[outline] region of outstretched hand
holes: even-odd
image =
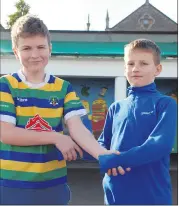
[[[116,176],[120,174],[120,175],[124,175],[126,172],[130,172],[131,170],[131,168],[126,168],[125,170],[120,166],[116,168],[109,169],[107,173],[109,176],[114,175],[112,176]],[[120,155],[120,152],[119,151],[115,151],[109,150],[108,149],[107,154],[111,154],[114,153]]]
[[[130,172],[131,170],[131,168],[126,168],[126,170],[125,170],[120,166],[117,168],[113,168],[108,170],[107,174],[110,176],[113,175],[113,176],[117,176],[118,174],[123,175],[127,172]]]

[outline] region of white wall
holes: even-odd
[[[46,69],[46,70],[52,74],[62,76],[77,77],[81,76],[88,77],[117,77],[124,76],[123,71],[123,60],[118,58],[112,58],[108,57],[103,58],[91,57],[52,57]],[[177,78],[177,59],[172,59],[170,60],[163,60],[162,62],[163,66],[163,70],[159,77],[170,78]],[[1,74],[5,74],[17,71],[20,67],[19,63],[18,62],[14,57],[15,56],[7,57],[3,56],[5,57],[1,57]]]
[[[118,100],[126,98],[126,91],[127,85],[126,80],[124,76],[124,71],[123,60],[119,58],[112,58],[108,57],[103,58],[91,57],[52,57],[46,69],[47,72],[62,77],[72,77],[76,78],[80,77],[107,78],[115,78],[114,93],[115,91],[115,101]],[[159,77],[164,78],[177,78],[177,61],[175,58],[170,60],[162,60],[163,70]],[[15,72],[20,68],[20,63],[12,56],[7,57],[1,57],[1,70],[0,74],[6,74],[10,73]]]

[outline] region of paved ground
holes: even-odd
[[[103,204],[103,193],[101,183],[101,178],[98,169],[84,169],[80,168],[80,169],[71,168],[69,169],[68,170],[68,178],[72,193],[72,199],[70,203],[70,204],[77,205],[88,205],[97,204],[95,205]],[[178,173],[175,169],[175,171],[171,171],[172,182],[173,190],[173,204],[177,205],[178,199],[177,197],[178,193]]]

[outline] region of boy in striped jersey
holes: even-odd
[[[14,25],[11,32],[13,50],[16,57],[20,62],[22,68],[16,73],[6,75],[0,78],[0,125],[1,129],[0,140],[1,151],[0,156],[1,166],[0,170],[1,204],[68,204],[70,197],[70,192],[67,183],[67,174],[66,161],[76,160],[77,152],[82,156],[82,152],[79,145],[90,154],[97,159],[99,155],[109,153],[107,150],[100,146],[89,131],[85,128],[80,119],[86,112],[70,83],[54,76],[46,74],[44,70],[48,62],[51,51],[50,35],[46,26],[38,17],[27,15],[18,19]],[[63,134],[62,123],[63,117],[70,132],[70,137]]]

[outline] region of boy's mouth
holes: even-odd
[[[32,61],[29,63],[33,64],[37,64],[41,62],[42,61]]]

